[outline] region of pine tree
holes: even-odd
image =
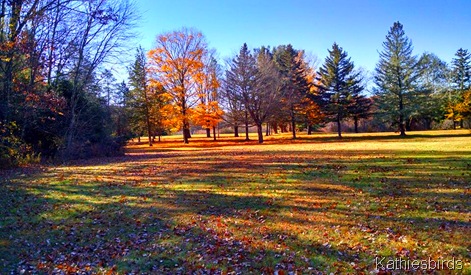
[[[128,101],[132,109],[133,122],[136,126],[140,125],[142,127],[144,124],[148,132],[149,142],[149,146],[152,146],[152,131],[150,115],[150,100],[148,82],[146,67],[146,58],[145,54],[141,48],[137,48],[136,59],[132,66],[129,69],[129,75],[130,97]]]
[[[457,90],[462,91],[469,89],[471,86],[471,53],[468,52],[468,50],[460,48],[457,51],[455,55],[456,57],[452,60],[453,74],[453,84]]]
[[[274,60],[277,66],[281,76],[282,94],[282,109],[281,107],[282,116],[287,116],[292,129],[293,139],[296,139],[296,125],[303,113],[306,113],[303,107],[306,98],[311,88],[311,84],[308,79],[308,67],[304,59],[304,52],[295,50],[290,44],[277,47],[274,51]]]
[[[318,75],[318,82],[317,86],[319,90],[319,100],[321,108],[328,118],[337,123],[338,136],[341,137],[341,122],[349,116],[350,112],[357,111],[357,114],[361,109],[353,109],[353,106],[364,103],[361,99],[361,93],[364,88],[361,83],[362,80],[359,71],[354,71],[354,64],[350,59],[345,51],[335,43],[329,51],[329,55],[320,69]]]
[[[399,125],[400,135],[405,137],[406,127],[406,121],[410,116],[413,109],[411,105],[416,89],[416,81],[418,74],[416,68],[416,59],[412,54],[412,43],[405,34],[402,23],[395,22],[386,36],[386,40],[383,44],[383,50],[380,54],[380,60],[376,67],[375,83],[378,87],[377,91],[379,107],[380,112],[394,125]]]
[[[452,61],[452,67],[451,78],[453,90],[452,88],[448,93],[447,100],[448,101],[447,108],[447,117],[453,120],[453,126],[456,130],[455,120],[460,122],[460,126],[462,129],[464,125],[463,123],[464,115],[459,111],[463,109],[459,106],[463,106],[465,91],[471,89],[471,54],[465,49],[459,48],[455,54],[455,57]]]
[[[249,51],[246,43],[244,43],[240,50],[239,54],[232,61],[230,65],[230,69],[226,71],[226,88],[233,97],[241,101],[244,111],[244,116],[243,120],[245,124],[246,140],[249,140],[249,135],[248,131],[249,125],[249,118],[248,99],[248,95],[254,93],[256,86],[258,71],[255,57]]]

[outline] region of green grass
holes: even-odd
[[[195,136],[189,145],[184,146],[173,136],[150,148],[142,144],[129,145],[127,157],[78,162],[67,166],[45,167],[41,170],[20,169],[3,174],[0,186],[0,273],[43,272],[140,273],[189,273],[197,271],[220,273],[266,273],[296,271],[300,273],[350,273],[374,271],[375,257],[400,257],[410,259],[454,259],[464,262],[464,273],[471,273],[471,136],[469,131],[413,132],[404,139],[392,134],[347,134],[342,141],[331,135],[302,136],[294,141],[283,135],[271,137],[262,145],[226,137],[216,142]]]

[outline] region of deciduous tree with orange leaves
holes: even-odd
[[[156,39],[156,47],[148,52],[149,61],[149,67],[150,77],[159,82],[172,98],[172,102],[178,111],[183,137],[184,143],[189,143],[190,131],[190,122],[191,108],[195,106],[198,102],[198,86],[205,80],[204,69],[204,58],[207,54],[207,44],[202,33],[192,29],[183,29],[158,35]]]

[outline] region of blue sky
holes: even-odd
[[[138,25],[139,36],[135,42],[147,50],[154,46],[155,37],[161,33],[187,27],[196,28],[204,34],[210,47],[216,49],[222,61],[226,57],[231,57],[238,52],[245,41],[251,49],[266,45],[273,46],[290,43],[297,49],[302,49],[317,56],[322,63],[334,41],[347,51],[357,67],[363,67],[372,72],[378,60],[378,51],[382,49],[382,44],[389,29],[396,20],[403,24],[406,34],[413,42],[414,54],[419,55],[426,51],[434,53],[446,62],[450,62],[459,47],[471,50],[471,0],[421,0],[318,0],[304,1],[220,0],[136,0],[141,19]]]

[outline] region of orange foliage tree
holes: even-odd
[[[179,31],[175,31],[159,35],[156,39],[156,47],[148,52],[149,62],[149,70],[151,78],[160,83],[162,86],[171,97],[171,102],[178,112],[178,116],[183,132],[183,137],[184,143],[189,143],[190,131],[190,119],[192,108],[198,103],[198,86],[204,81],[204,58],[207,53],[207,45],[204,37],[201,33],[194,30],[185,28]]]
[[[456,110],[460,115],[461,120],[466,119],[470,119],[471,117],[471,89],[467,89],[469,90],[463,92],[463,100],[456,105]]]

